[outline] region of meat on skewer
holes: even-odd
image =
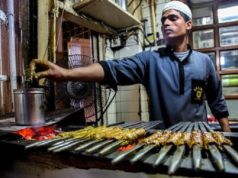
[[[192,136],[191,132],[183,132],[181,137],[177,140],[176,144],[177,146],[182,145],[189,145],[189,144],[191,140],[191,136]]]
[[[203,146],[203,140],[202,133],[199,131],[192,131],[191,135],[191,139],[188,145],[189,145],[190,149],[191,148],[195,145],[198,145],[201,149]]]
[[[217,144],[218,145],[220,146],[224,144],[232,146],[233,145],[231,141],[223,136],[220,132],[211,132],[211,133]]]

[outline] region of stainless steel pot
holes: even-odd
[[[44,89],[40,88],[30,88],[26,89],[15,89],[14,92],[14,96],[15,116],[15,121],[17,125],[41,125],[45,123],[45,107],[44,103],[45,97]]]

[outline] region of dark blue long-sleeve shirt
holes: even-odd
[[[182,121],[207,121],[207,114],[205,104],[205,96],[209,106],[214,116],[219,119],[229,115],[226,103],[222,91],[221,82],[212,62],[208,55],[190,49],[189,56],[185,61],[178,61],[170,48],[162,48],[157,51],[150,51],[142,52],[130,57],[119,60],[109,60],[100,62],[105,72],[105,77],[102,83],[112,87],[118,85],[127,85],[139,83],[143,84],[148,92],[150,113],[150,120],[162,120],[167,127]]]

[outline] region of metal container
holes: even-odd
[[[41,125],[45,123],[45,107],[44,103],[45,97],[44,89],[42,88],[30,88],[26,89],[15,89],[14,92],[14,97],[15,115],[15,119],[16,125]]]

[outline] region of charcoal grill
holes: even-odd
[[[159,146],[138,144],[128,151],[119,151],[120,141],[110,140],[102,140],[80,139],[67,138],[61,139],[56,139],[41,141],[28,141],[18,140],[18,144],[24,147],[25,151],[41,151],[56,155],[67,154],[74,155],[74,160],[78,157],[93,161],[98,160],[101,162],[107,162],[112,169],[128,169],[129,166],[134,170],[152,173],[161,173],[191,176],[211,176],[222,177],[226,176],[233,177],[231,176],[238,177],[238,159],[237,146],[233,140],[234,146],[223,145],[223,152],[215,145],[210,145],[207,150],[202,149],[199,147],[194,147],[193,149],[189,149],[184,145],[179,146],[171,145]],[[193,130],[197,130],[209,132],[214,131],[206,122],[181,122],[167,129],[175,132],[179,131],[184,132],[190,132]],[[118,124],[118,126],[126,128],[144,128],[149,136],[154,133],[161,123],[153,121],[155,122],[122,123]],[[235,133],[229,135],[231,140],[238,137]],[[228,135],[226,132],[224,135]]]

